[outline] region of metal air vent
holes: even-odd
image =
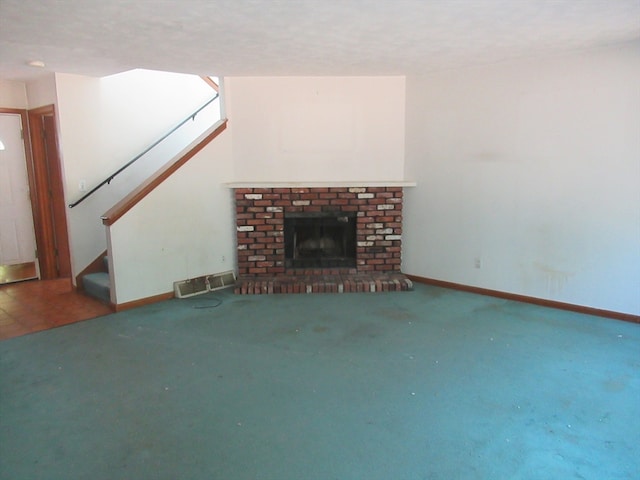
[[[236,281],[235,272],[233,271],[228,271],[208,276],[207,278],[209,286],[209,290],[212,291],[227,287],[234,286]]]
[[[174,293],[177,298],[186,298],[203,293],[208,292],[207,279],[206,275],[201,277],[199,277],[176,282],[174,282]]]
[[[177,298],[187,298],[196,295],[233,286],[234,286],[236,281],[235,272],[231,271],[197,277],[192,279],[174,282],[174,293]]]

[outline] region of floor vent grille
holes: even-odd
[[[202,276],[190,279],[174,282],[174,293],[177,298],[187,298],[192,296],[233,286],[235,285],[236,278],[234,271],[225,272]]]
[[[234,286],[236,281],[235,272],[231,271],[228,271],[217,274],[211,275],[207,277],[210,292],[212,291],[227,287]]]

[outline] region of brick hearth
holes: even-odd
[[[324,293],[371,292],[409,290],[413,284],[400,272],[401,260],[402,211],[403,188],[398,186],[376,187],[235,188],[238,255],[238,280],[235,293],[244,294],[273,293]],[[356,237],[357,241],[356,268],[315,268],[311,269],[289,268],[285,267],[284,224],[285,212],[357,212]]]

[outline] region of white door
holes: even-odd
[[[21,116],[17,114],[0,113],[0,139],[4,146],[4,150],[0,150],[0,265],[11,265],[35,261],[35,236],[29,192],[29,186],[24,145],[21,134],[22,127]]]

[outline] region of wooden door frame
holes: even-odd
[[[31,168],[29,172],[35,231],[41,279],[50,279],[71,276],[71,267],[66,212],[66,206],[63,191],[63,180],[56,132],[55,149],[48,157],[44,136],[43,117],[52,116],[57,129],[57,124],[54,105],[48,105],[27,111],[29,137],[31,142]]]

